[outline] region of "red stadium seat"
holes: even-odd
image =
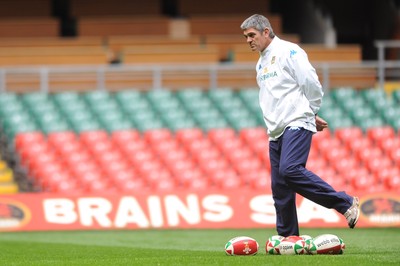
[[[177,172],[174,173],[174,177],[176,181],[180,184],[185,187],[190,187],[192,182],[195,180],[207,180],[207,179],[201,170],[197,167],[191,167],[193,168],[182,169],[181,171]]]
[[[176,140],[185,146],[189,143],[193,142],[194,140],[198,140],[204,138],[204,134],[202,130],[199,128],[187,128],[183,129],[180,129],[175,132],[175,136]]]
[[[352,141],[357,138],[361,138],[363,136],[363,132],[361,128],[357,127],[350,127],[348,128],[340,128],[335,130],[334,135],[337,138],[343,143],[346,144],[350,141]]]
[[[28,146],[29,146],[36,143],[45,143],[46,141],[45,135],[42,132],[36,131],[32,132],[25,132],[16,134],[15,139],[15,147],[17,150],[21,150]]]
[[[95,130],[93,131],[85,131],[81,132],[79,137],[81,142],[86,145],[91,145],[100,142],[104,142],[109,140],[109,136],[106,130]]]
[[[389,158],[391,158],[395,165],[398,165],[396,166],[400,167],[400,148],[393,148],[392,150],[388,151]]]
[[[233,169],[229,168],[218,168],[220,169],[215,169],[208,174],[210,178],[210,181],[216,186],[223,189],[228,188],[235,188],[242,187],[244,184],[240,177]]]
[[[378,141],[382,139],[391,138],[395,137],[395,131],[393,127],[385,126],[387,127],[380,127],[368,128],[366,132],[367,136],[373,141]]]
[[[161,155],[164,153],[166,153],[171,150],[179,150],[180,148],[180,144],[174,139],[167,139],[157,143],[152,143],[151,146],[152,150],[156,153],[155,154]]]
[[[141,192],[147,191],[149,188],[147,184],[144,180],[140,179],[128,179],[130,180],[120,181],[116,181],[114,180],[115,185],[118,191],[118,192],[133,193],[138,191]]]
[[[271,193],[271,177],[269,172],[267,171],[256,171],[258,172],[250,173],[250,177],[247,180],[248,183],[249,181],[249,187],[254,189],[263,191],[265,193]]]
[[[215,148],[214,144],[207,138],[203,138],[205,139],[201,139],[195,140],[189,143],[186,147],[186,148],[190,153],[195,154],[199,151],[210,149],[215,149]]]
[[[80,163],[93,162],[94,162],[92,157],[89,152],[88,152],[84,150],[78,150],[74,152],[71,152],[62,157],[64,163],[70,167],[76,167],[74,166]]]
[[[236,150],[246,149],[245,148],[245,146],[239,138],[232,138],[234,139],[220,140],[220,142],[215,144],[222,153],[227,155]]]
[[[221,170],[225,170],[229,168],[231,168],[230,167],[227,161],[222,157],[219,158],[211,159],[210,159],[199,162],[199,166],[200,168],[205,174],[210,175],[217,171]]]
[[[77,153],[81,152],[86,151],[86,148],[78,141],[80,140],[69,140],[71,141],[61,142],[59,143],[53,142],[52,146],[58,154],[62,157],[67,156],[72,153]]]
[[[140,150],[127,154],[125,152],[125,157],[133,166],[138,167],[147,162],[155,161],[156,159],[155,155],[154,154],[151,150]]]
[[[195,179],[188,181],[188,182],[185,187],[189,190],[197,190],[195,191],[202,190],[207,190],[213,188],[213,186],[209,179],[204,178],[202,179]]]
[[[176,163],[178,161],[192,160],[185,150],[181,149],[178,149],[174,150],[164,151],[164,153],[160,154],[159,158],[167,167],[172,164]]]
[[[143,135],[145,141],[146,141],[151,144],[158,144],[164,141],[173,139],[173,135],[171,131],[170,130],[165,128],[160,128],[162,129],[156,129],[145,131]]]
[[[140,151],[144,151],[148,150],[148,145],[143,139],[139,139],[135,141],[131,141],[124,144],[116,144],[120,146],[116,146],[122,153],[129,156],[131,154],[133,154]]]
[[[378,145],[384,152],[389,153],[393,150],[397,150],[400,149],[400,137],[394,137],[390,138],[385,138],[381,139],[378,141],[377,142]]]
[[[47,175],[49,176],[44,177],[42,184],[42,191],[49,192],[74,192],[74,193],[78,192],[83,191],[82,186],[80,186],[76,180],[71,177],[71,175],[65,172],[57,172],[55,173]]]
[[[111,135],[111,141],[117,146],[125,145],[130,142],[134,142],[140,139],[141,137],[141,135],[139,131],[135,129],[128,129],[124,130],[117,130],[112,132]]]
[[[317,148],[319,152],[324,153],[328,152],[330,150],[335,147],[341,147],[342,145],[342,144],[339,139],[335,138],[327,138],[323,139],[320,139],[319,141],[312,144],[313,145]]]
[[[372,147],[368,147],[360,148],[355,154],[358,159],[363,162],[366,162],[370,160],[371,159],[380,157],[384,156],[383,152],[382,151],[379,147],[374,146]]]
[[[317,133],[313,135],[312,142],[312,146],[318,146],[319,143],[326,140],[330,140],[332,135],[332,134],[329,129],[324,129],[323,131],[317,132]]]
[[[349,150],[355,153],[356,153],[360,150],[373,147],[373,144],[371,140],[367,137],[363,136],[363,137],[353,139],[353,140],[347,143],[347,146]]]
[[[324,168],[327,167],[328,163],[327,163],[326,159],[321,156],[322,157],[315,157],[309,158],[309,160],[307,162],[306,168],[311,171],[314,172]]]
[[[99,169],[98,165],[93,161],[92,160],[89,160],[85,161],[79,161],[68,167],[69,171],[73,174],[79,179],[79,176],[85,173],[89,172],[98,171]]]
[[[268,135],[266,129],[263,127],[259,127],[255,128],[248,128],[240,130],[239,135],[243,142],[248,144],[250,145],[255,142],[268,142]]]
[[[56,148],[64,145],[68,143],[75,143],[78,141],[78,137],[76,133],[72,131],[64,131],[60,132],[52,132],[48,133],[47,138],[48,143],[52,146]]]
[[[46,142],[36,142],[30,144],[32,145],[28,145],[20,147],[18,151],[17,151],[19,155],[21,165],[26,166],[29,164],[29,160],[33,158],[42,154],[51,154],[54,152],[53,151]]]
[[[330,165],[339,173],[341,174],[349,170],[349,169],[361,167],[361,162],[349,155],[347,155],[347,156],[339,158],[336,159],[338,160],[330,161]]]
[[[243,174],[244,175],[249,172],[261,170],[261,169],[265,168],[259,159],[255,157],[250,157],[248,158],[244,158],[233,163],[232,167],[241,175]]]
[[[233,164],[235,164],[243,160],[251,158],[256,158],[256,156],[251,149],[246,146],[240,146],[240,148],[234,148],[230,151],[226,153],[225,152],[225,157]]]
[[[383,183],[385,186],[387,188],[398,193],[400,192],[400,170],[394,170],[391,174],[390,178],[386,178]]]
[[[342,158],[346,158],[350,155],[349,154],[348,150],[341,146],[333,146],[328,149],[323,149],[325,150],[321,151],[328,162],[334,162]]]
[[[196,168],[196,165],[190,160],[176,160],[178,161],[170,162],[170,163],[166,165],[167,169],[174,175],[179,175],[181,172],[186,171],[192,170]]]
[[[381,156],[383,157],[372,157],[366,160],[364,163],[366,167],[371,173],[375,174],[382,170],[382,169],[391,168],[393,165],[393,161],[389,158],[385,156]]]
[[[207,134],[208,134],[208,138],[214,143],[220,143],[223,141],[228,141],[236,138],[236,133],[234,129],[232,128],[217,128],[215,129],[210,129]]]

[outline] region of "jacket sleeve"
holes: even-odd
[[[309,102],[311,110],[316,114],[317,114],[320,108],[322,101],[323,94],[323,90],[315,69],[311,64],[306,53],[303,49],[299,48],[292,52],[291,51],[290,60],[293,69],[293,73],[301,91],[302,91]]]

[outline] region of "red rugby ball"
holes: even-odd
[[[253,255],[257,254],[259,247],[259,246],[258,242],[254,239],[250,237],[244,236],[241,236],[233,238],[226,243],[225,248],[225,253],[232,256],[239,255]]]

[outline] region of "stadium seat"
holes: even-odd
[[[14,143],[16,149],[19,150],[24,149],[24,148],[36,143],[41,143],[45,144],[46,140],[45,135],[40,131],[32,131],[30,132],[25,132],[19,133],[15,136]]]
[[[162,141],[171,140],[173,139],[173,135],[171,131],[169,129],[165,128],[163,128],[159,129],[149,130],[143,133],[143,137],[149,144],[156,145]]]
[[[357,127],[349,127],[345,128],[342,128],[335,130],[334,134],[336,138],[337,138],[342,142],[345,144],[363,136],[363,132],[361,128]]]
[[[382,127],[378,127],[368,128],[366,132],[367,135],[372,141],[377,142],[378,142],[382,139],[392,138],[395,137],[396,132],[395,131],[392,127],[386,126]]]
[[[94,131],[89,131],[81,132],[79,135],[80,141],[85,145],[89,145],[94,144],[100,142],[108,142],[109,140],[109,136],[106,130],[96,130]]]
[[[136,141],[140,139],[141,138],[141,134],[140,133],[138,130],[131,128],[133,129],[115,130],[113,131],[110,136],[112,142],[117,146],[126,145],[127,143]]]
[[[395,90],[393,90],[392,95],[393,99],[398,103],[400,103],[400,88],[399,88]]]
[[[177,141],[178,141],[185,146],[189,143],[193,142],[192,141],[201,139],[205,136],[203,132],[200,128],[196,128],[195,127],[191,128],[187,128],[178,130],[175,132],[175,137]]]

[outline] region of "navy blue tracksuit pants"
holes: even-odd
[[[327,208],[333,208],[343,215],[352,204],[353,198],[344,192],[338,192],[318,176],[305,168],[310,150],[313,132],[297,127],[288,127],[280,138],[276,141],[270,141],[269,146],[271,169],[272,192],[276,210],[277,220],[277,233],[282,236],[299,235],[299,228],[295,201],[297,193],[310,200]]]

